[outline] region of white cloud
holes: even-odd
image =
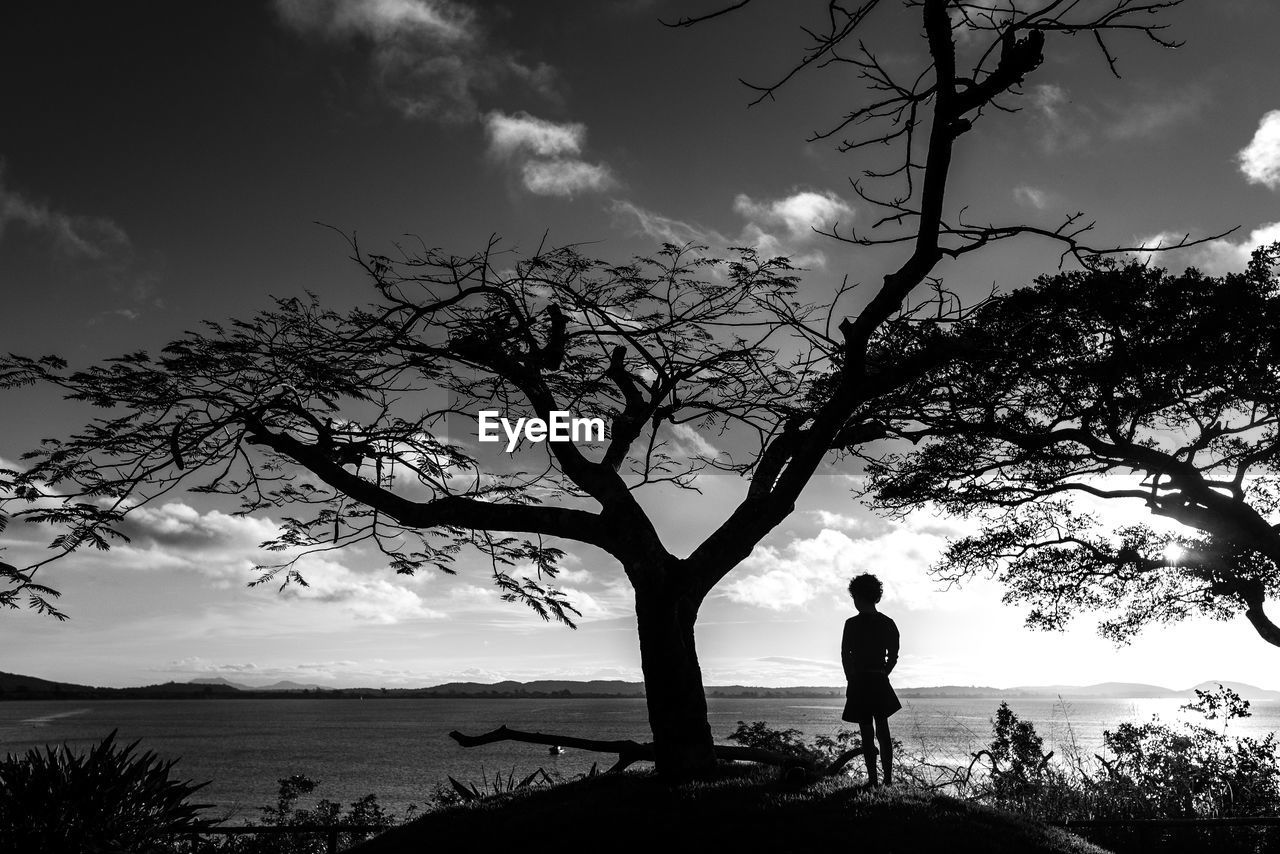
[[[407,117],[457,121],[473,120],[479,113],[478,99],[481,94],[498,91],[515,82],[554,99],[554,70],[545,64],[528,65],[489,40],[472,6],[457,0],[275,0],[276,10],[283,23],[299,33],[339,41],[356,41],[370,45],[373,74],[385,98]]]
[[[1239,167],[1249,183],[1264,185],[1273,190],[1280,189],[1280,110],[1273,110],[1263,116],[1251,142],[1237,153]]]
[[[575,622],[581,623],[592,621],[613,619],[624,616],[633,612],[630,602],[624,597],[620,602],[616,597],[589,593],[580,589],[571,587],[562,587],[562,591],[568,600],[581,614],[580,618],[574,616]]]
[[[1022,204],[1030,206],[1043,211],[1049,204],[1049,194],[1045,191],[1029,185],[1023,184],[1014,188],[1013,193],[1015,200]]]
[[[892,524],[882,517],[873,515],[857,516],[836,513],[825,510],[810,511],[823,527],[853,533],[860,533],[864,536],[874,536],[885,533],[892,529]]]
[[[784,547],[758,546],[719,590],[729,600],[777,611],[796,610],[825,595],[843,601],[845,587],[852,576],[866,571],[877,575],[885,585],[885,604],[909,610],[963,608],[971,596],[951,591],[944,593],[927,572],[944,551],[947,540],[969,532],[972,525],[919,512],[870,536],[853,538],[842,531],[826,528],[810,539],[796,538]],[[976,581],[965,588],[981,596],[982,584]]]
[[[130,513],[121,529],[130,537],[130,544],[113,548],[117,562],[141,570],[182,570],[196,572],[226,587],[253,581],[255,565],[277,564],[299,555],[298,551],[270,552],[261,548],[261,544],[278,536],[282,531],[272,519],[231,515],[215,510],[201,512],[186,504],[171,503],[154,507],[139,507]],[[337,561],[313,554],[301,556],[295,565],[309,586],[289,585],[280,592],[283,597],[296,600],[335,604],[344,612],[362,621],[393,623],[412,618],[431,619],[444,617],[442,612],[429,608],[417,592],[386,577],[390,571],[380,564],[364,573]]]
[[[846,221],[853,217],[853,209],[832,192],[801,191],[780,199],[757,201],[744,194],[739,194],[734,200],[734,210],[752,222],[762,227],[782,226],[792,240],[807,240],[815,236],[814,228],[829,229],[842,220]]]
[[[491,152],[500,157],[508,157],[523,151],[545,157],[580,154],[586,133],[586,126],[580,123],[566,123],[560,124],[521,112],[514,115],[507,115],[494,110],[486,118],[486,129],[489,136]]]
[[[722,247],[731,244],[733,240],[714,230],[680,220],[674,219],[640,207],[628,201],[615,201],[609,210],[621,220],[632,223],[639,232],[659,241],[680,245],[691,243],[715,247]]]
[[[708,441],[694,428],[686,424],[671,424],[670,429],[678,453],[690,456],[695,455],[707,459],[714,459],[721,452]]]
[[[528,191],[537,195],[570,196],[583,192],[599,192],[615,185],[616,181],[608,167],[602,163],[593,164],[573,159],[556,159],[552,160],[530,160],[523,165],[521,172],[523,184]]]
[[[744,194],[735,196],[733,210],[747,220],[736,238],[713,229],[663,216],[626,201],[616,201],[611,211],[623,221],[631,221],[640,232],[659,240],[678,244],[693,243],[719,250],[729,246],[750,246],[765,257],[788,256],[794,265],[801,268],[823,268],[826,262],[825,254],[810,245],[821,236],[813,228],[828,228],[853,218],[854,209],[835,193],[801,190],[781,198],[757,201]]]
[[[825,529],[813,538],[794,540],[783,548],[758,546],[734,573],[747,573],[742,577],[733,577],[721,588],[726,596],[733,601],[779,611],[789,610],[804,605],[821,593],[837,590],[854,573],[857,544],[843,532]]]
[[[474,14],[469,8],[449,0],[276,0],[277,11],[286,22],[301,30],[317,31],[330,36],[361,35],[376,38],[388,38],[395,35],[409,33],[436,41],[449,42],[475,39]]]
[[[1226,238],[1217,239],[1185,249],[1172,250],[1168,252],[1137,252],[1134,256],[1143,263],[1150,263],[1176,271],[1183,266],[1193,266],[1210,275],[1223,275],[1229,272],[1242,272],[1247,265],[1253,250],[1258,247],[1280,241],[1280,221],[1262,225],[1252,230],[1248,236],[1237,241]],[[1137,245],[1153,249],[1176,244],[1185,237],[1185,233],[1162,232],[1138,241]]]
[[[346,612],[360,620],[390,625],[408,619],[438,619],[446,617],[444,613],[428,608],[418,594],[385,578],[371,577],[358,573],[335,561],[308,557],[299,562],[299,569],[305,574],[307,586],[291,585],[282,591],[282,596],[299,600],[338,604]]]
[[[558,123],[535,117],[523,112],[511,116],[494,110],[486,116],[485,123],[491,156],[517,165],[524,188],[533,194],[568,197],[583,192],[598,192],[616,185],[617,181],[606,163],[588,163],[579,158],[585,142],[586,126],[580,123]]]

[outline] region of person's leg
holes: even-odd
[[[873,786],[878,784],[877,777],[875,735],[872,721],[869,717],[859,722],[862,751],[867,769],[868,785]]]
[[[883,782],[887,785],[892,784],[892,768],[893,752],[891,735],[887,716],[876,716],[875,721],[876,735],[880,750],[881,764],[883,768]]]

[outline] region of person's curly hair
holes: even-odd
[[[848,592],[852,598],[863,598],[877,604],[883,596],[883,584],[875,575],[864,573],[853,578],[848,585]]]

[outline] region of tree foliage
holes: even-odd
[[[981,532],[953,542],[934,572],[948,582],[991,573],[1006,587],[1006,601],[1030,604],[1029,624],[1056,630],[1083,611],[1103,611],[1102,634],[1123,642],[1144,626],[1201,614],[1223,619],[1243,612],[1266,641],[1280,644],[1280,635],[1263,610],[1265,599],[1280,590],[1280,318],[1279,248],[1259,249],[1246,271],[1213,278],[1191,268],[1180,274],[1141,264],[1100,264],[1086,270],[1042,277],[1031,287],[991,298],[940,335],[964,355],[905,390],[898,400],[897,432],[917,446],[879,459],[872,467],[871,490],[885,504],[902,510],[927,500],[951,513],[981,518]],[[1158,529],[1149,524],[1111,521],[1105,505],[1121,501],[1179,525]]]
[[[799,303],[786,261],[759,258],[749,249],[725,264],[670,245],[656,257],[615,266],[564,247],[521,260],[490,249],[478,256],[457,259],[432,250],[397,257],[364,254],[352,244],[376,291],[377,303],[340,313],[313,300],[285,299],[249,320],[206,324],[153,356],[142,351],[74,372],[60,360],[9,356],[3,363],[5,385],[43,382],[109,413],[68,438],[47,440],[25,469],[4,471],[12,495],[3,504],[14,519],[56,526],[55,555],[129,540],[128,512],[180,489],[233,496],[243,514],[269,512],[280,518],[280,535],[264,545],[288,557],[259,576],[306,584],[295,565],[301,555],[363,543],[377,548],[396,572],[410,574],[425,567],[451,573],[460,549],[472,546],[487,555],[505,598],[524,602],[544,617],[570,623],[574,609],[551,585],[561,553],[543,537],[584,541],[623,557],[640,513],[631,494],[655,483],[685,487],[706,467],[746,472],[756,464],[759,448],[794,412],[810,381],[826,367],[814,344],[798,349],[787,334],[809,320],[813,308]],[[515,465],[456,434],[472,426],[478,411],[494,407],[509,417],[549,417],[554,410],[599,414],[610,422],[604,444],[550,443],[520,448]],[[679,441],[685,424],[710,433],[746,432],[740,459]],[[588,509],[595,499],[624,517],[614,520]],[[530,566],[537,574],[518,578],[511,570]]]
[[[883,434],[880,399],[954,357],[949,341],[905,335],[930,305],[945,313],[946,294],[915,298],[940,263],[1022,235],[1047,238],[1076,260],[1134,247],[1099,248],[1084,241],[1093,224],[1071,214],[1056,227],[973,221],[947,195],[956,150],[987,114],[1008,109],[1054,37],[1090,36],[1114,73],[1113,38],[1132,34],[1170,48],[1158,15],[1179,0],[990,4],[958,0],[867,0],[857,4],[827,3],[800,60],[756,93],[763,99],[821,68],[852,68],[862,86],[849,113],[815,138],[842,138],[845,152],[887,151],[892,161],[866,160],[856,191],[877,214],[859,231],[829,231],[830,237],[860,246],[895,245],[905,250],[867,299],[853,303],[853,285],[834,286],[812,305],[798,298],[789,264],[744,250],[732,261],[713,262],[681,246],[623,265],[588,258],[570,246],[516,258],[488,249],[466,258],[423,247],[383,254],[352,250],[377,291],[370,306],[342,311],[305,299],[281,299],[269,312],[184,336],[156,355],[136,352],[88,369],[71,371],[60,359],[0,358],[0,386],[43,383],[106,413],[67,439],[52,439],[25,458],[27,468],[5,472],[3,514],[55,526],[54,556],[124,541],[129,512],[181,489],[234,496],[243,512],[277,515],[282,533],[268,544],[284,554],[261,578],[306,583],[295,565],[298,554],[364,543],[379,549],[397,572],[452,569],[459,551],[471,547],[486,555],[505,598],[526,603],[548,619],[571,623],[574,610],[554,586],[558,539],[588,543],[615,557],[635,590],[641,658],[659,766],[705,772],[715,767],[693,625],[706,595],[793,511],[805,486],[826,460]],[[603,414],[609,438],[598,447],[549,442],[508,461],[467,448],[447,431],[447,418],[472,416],[481,405],[547,420],[554,410]],[[747,477],[740,500],[686,557],[671,553],[634,494],[650,486],[687,487],[709,467]],[[919,31],[924,49],[911,69],[881,62],[863,37],[874,26]],[[52,611],[51,592],[33,587],[38,564],[9,574],[11,606],[24,593],[36,607]],[[688,441],[690,428],[726,441],[724,455]],[[692,25],[750,5],[739,3],[676,23]]]

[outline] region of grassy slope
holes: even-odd
[[[492,797],[475,803],[433,812],[352,850],[361,854],[385,854],[447,850],[498,851],[648,850],[660,854],[688,851],[719,852],[747,851],[798,852],[836,851],[848,848],[880,854],[923,852],[1010,854],[1093,854],[1103,851],[1064,831],[954,799],[895,788],[863,792],[840,782],[823,782],[799,788],[780,786],[757,772],[711,783],[695,783],[669,789],[650,776],[634,774],[574,782],[552,788]]]

